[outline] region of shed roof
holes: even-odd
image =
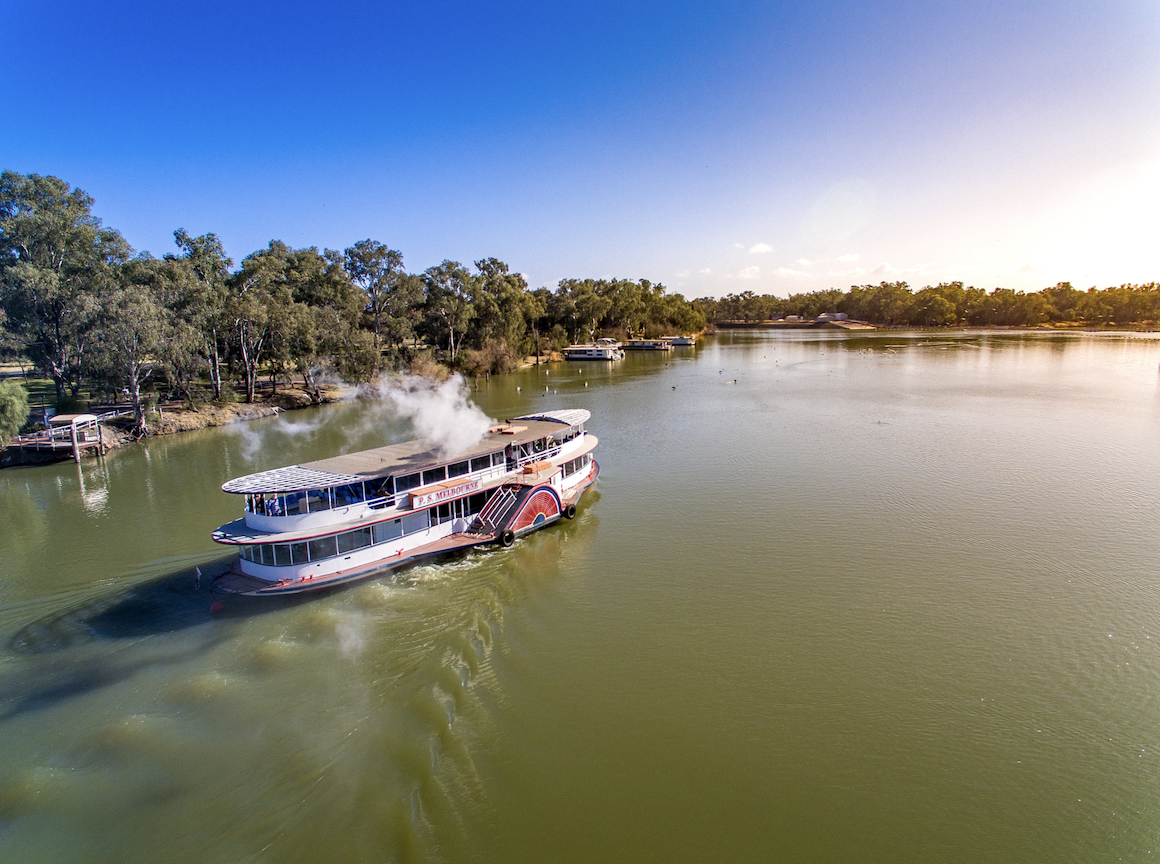
[[[87,413],[79,414],[57,414],[52,416],[49,420],[49,424],[59,426],[83,423],[94,423],[99,422],[99,418],[95,415]]]

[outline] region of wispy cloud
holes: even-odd
[[[773,252],[773,248],[769,244],[763,243],[757,243],[748,249],[749,254],[768,254]]]
[[[738,242],[733,244],[734,248],[744,248],[744,244]]]
[[[677,271],[674,275],[678,278],[688,278],[691,272],[690,270],[685,270],[683,271]]]
[[[807,267],[811,266],[811,261],[807,259],[803,258],[799,258],[794,262],[796,266],[803,267]]]
[[[861,256],[856,253],[850,253],[838,257],[837,260],[844,263],[857,262]]]
[[[1042,271],[1047,268],[1038,265],[1028,261],[1014,271],[1018,273],[1030,273]]]
[[[707,275],[712,273],[712,270],[709,268],[705,268],[698,271],[700,275],[701,274]]]
[[[760,275],[760,268],[757,266],[750,266],[742,270],[737,274],[737,278],[744,279],[757,279]]]

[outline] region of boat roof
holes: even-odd
[[[474,446],[451,456],[444,454],[432,439],[418,439],[372,449],[260,472],[233,479],[222,485],[222,491],[233,493],[291,492],[345,485],[388,475],[409,474],[504,449],[508,445],[526,443],[559,432],[564,428],[580,425],[589,419],[591,413],[583,408],[548,412],[516,418],[495,426]]]

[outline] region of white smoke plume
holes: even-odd
[[[320,415],[304,420],[288,420],[283,413],[275,420],[264,422],[259,429],[255,428],[248,422],[235,423],[225,427],[226,431],[241,438],[241,456],[245,462],[253,462],[259,453],[269,452],[272,440],[279,435],[293,437],[312,435],[329,422],[329,416]]]
[[[430,438],[441,458],[450,458],[463,452],[483,439],[493,422],[470,400],[466,380],[456,373],[440,384],[418,376],[403,376],[386,380],[380,384],[380,391],[384,399],[389,400],[400,414],[408,418],[419,437]]]

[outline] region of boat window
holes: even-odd
[[[309,512],[317,512],[331,509],[329,489],[323,489],[321,490],[311,490],[306,493]]]
[[[382,523],[378,523],[373,526],[374,543],[380,543],[400,537],[402,534],[402,526],[401,519],[397,519],[392,521]]]
[[[292,562],[294,564],[303,564],[308,563],[309,559],[308,554],[308,544],[305,542],[289,543]]]
[[[452,517],[451,507],[449,503],[440,504],[437,509],[436,522],[441,523],[447,521]],[[431,508],[434,510],[437,508]]]
[[[245,512],[254,512],[253,496],[246,494],[245,497]]]
[[[239,557],[244,560],[248,561],[252,561],[252,547],[245,545],[239,547]]]
[[[410,534],[427,529],[430,525],[429,518],[429,510],[425,510],[402,517],[402,526],[404,535]]]
[[[285,511],[287,515],[300,515],[308,512],[305,504],[306,492],[299,491],[284,494]]]
[[[479,493],[470,496],[466,499],[467,507],[467,515],[474,515],[479,513],[485,505],[487,496],[486,493]]]
[[[364,482],[367,501],[383,497],[391,497],[393,493],[392,477],[375,478]]]
[[[437,468],[428,470],[422,472],[422,485],[427,485],[433,483],[437,483],[446,480],[446,471],[445,467],[441,466]]]
[[[506,457],[505,453],[501,451],[502,452],[493,453],[491,458],[493,466],[503,466],[506,462]]]
[[[335,556],[338,554],[335,534],[311,540],[308,542],[310,560],[315,561]]]
[[[421,475],[417,473],[413,474],[401,476],[395,478],[395,488],[397,493],[399,493],[415,488],[421,485]]]
[[[291,555],[289,546],[286,544],[277,544],[273,546],[275,561],[275,566],[289,566],[291,563]]]
[[[371,545],[371,529],[368,527],[346,532],[342,534],[338,535],[338,546],[339,554],[344,554]]]
[[[259,547],[261,554],[261,561],[262,565],[273,566],[273,557],[272,546],[268,544],[263,544]]]
[[[265,495],[266,515],[275,517],[284,515],[284,509],[281,495],[270,493]]]
[[[362,482],[333,488],[334,504],[334,508],[343,507],[362,502],[363,500],[363,491]]]
[[[458,462],[447,467],[447,473],[449,478],[460,476],[467,474],[470,470],[468,461]]]
[[[473,458],[470,463],[472,472],[485,470],[491,466],[491,456],[485,454],[485,456]]]

